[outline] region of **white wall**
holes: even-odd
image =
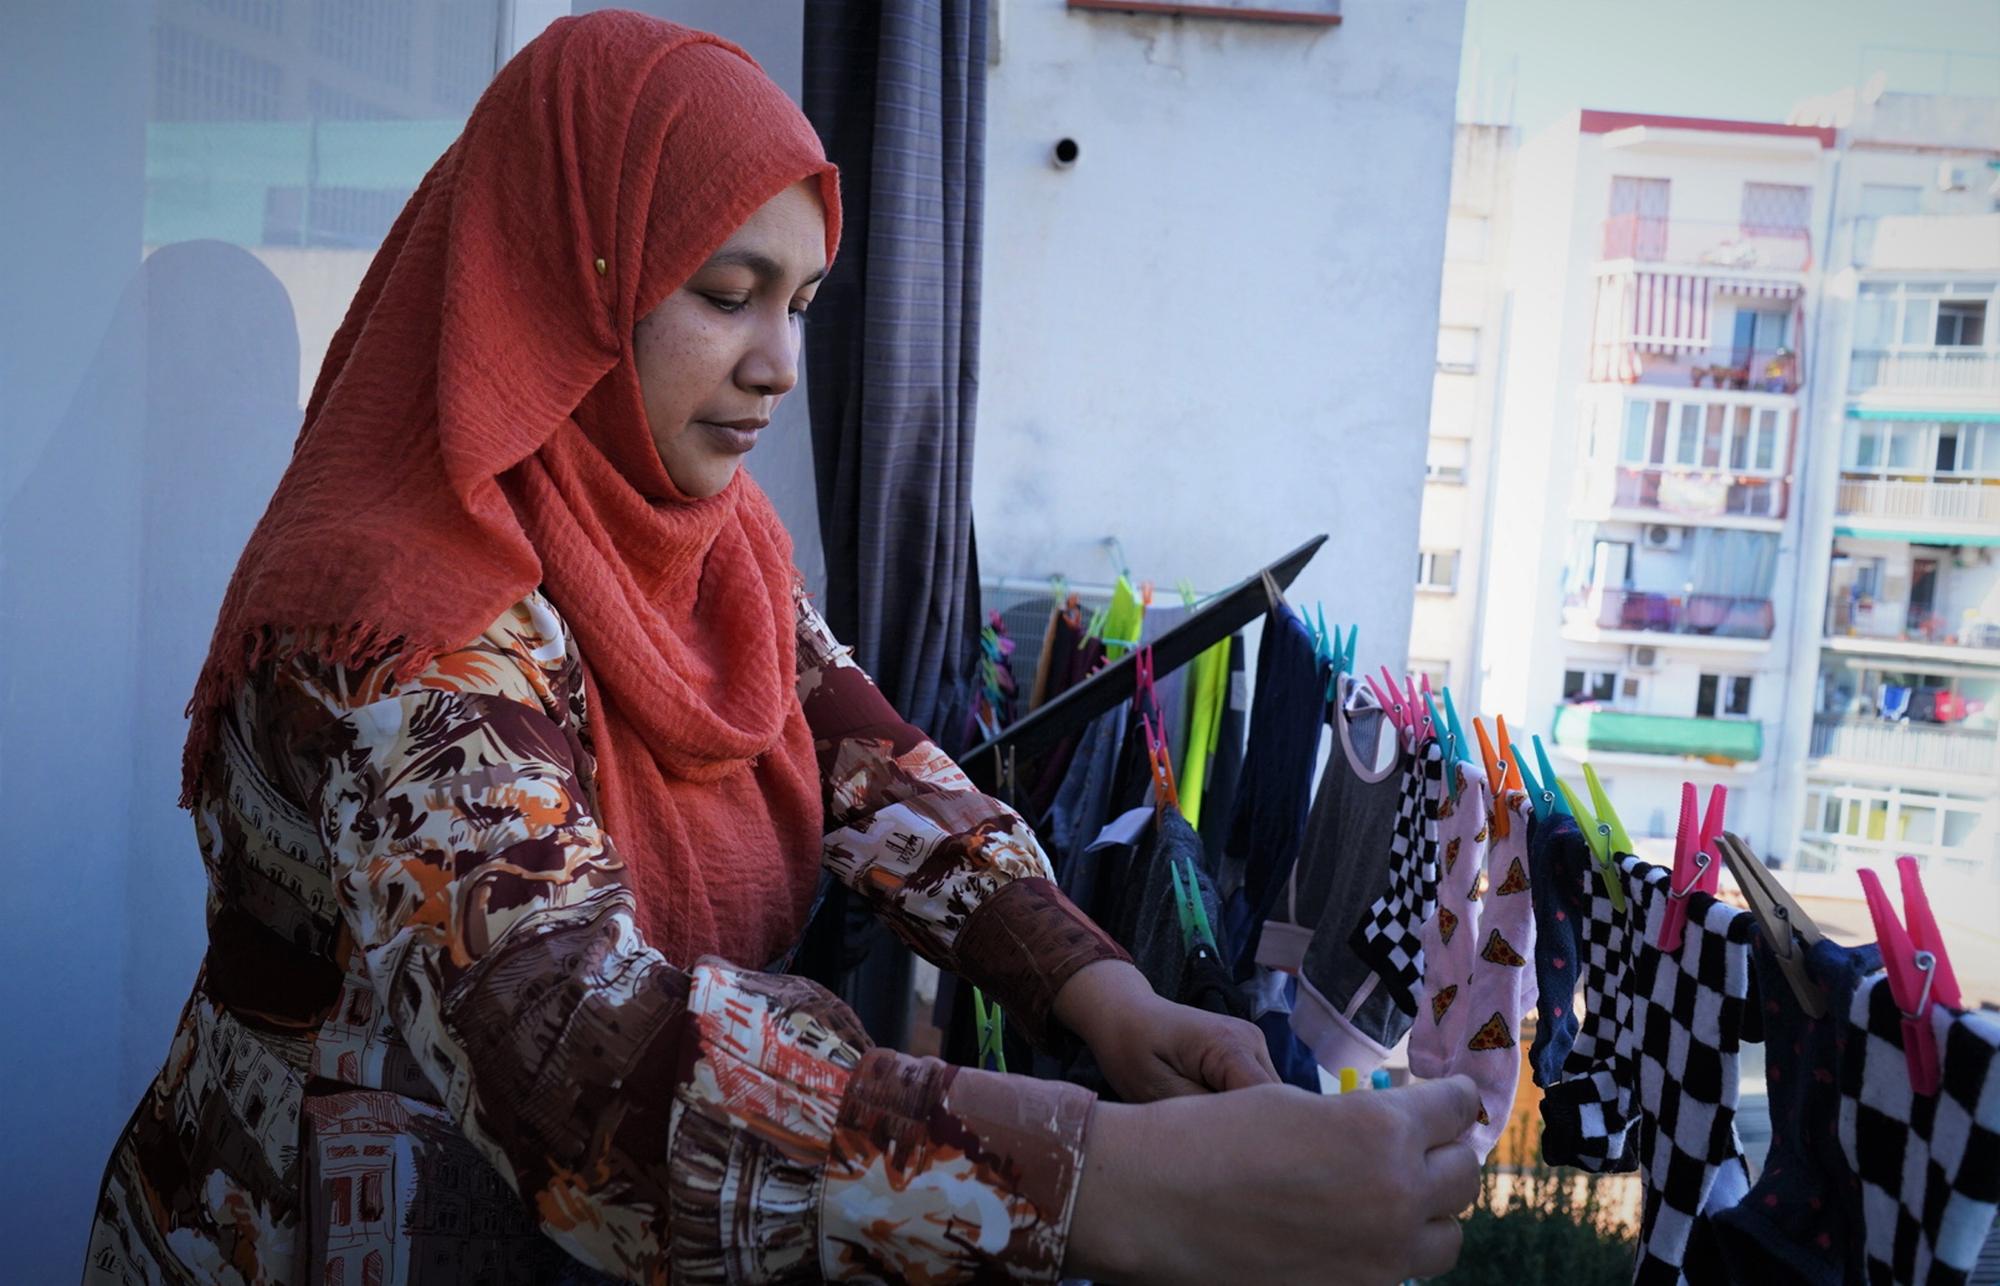
[[[990,77],[982,387],[974,494],[984,574],[1108,579],[1102,539],[1119,536],[1136,575],[1220,589],[1319,530],[1333,537],[1293,592],[1294,601],[1325,600],[1328,618],[1359,622],[1362,662],[1401,664],[1408,639],[1462,16],[1461,0],[1356,0],[1336,29],[1071,12],[1058,0],[1002,0],[1003,49]],[[1063,136],[1081,145],[1074,169],[1052,169],[1049,150]]]

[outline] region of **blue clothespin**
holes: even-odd
[[[1551,803],[1555,812],[1574,818],[1574,814],[1569,805],[1568,801],[1560,791],[1557,775],[1548,757],[1541,737],[1537,735],[1532,738],[1537,758],[1541,771],[1544,788],[1552,793],[1553,797]]]
[[[1459,788],[1457,763],[1468,756],[1468,743],[1449,688],[1445,686],[1442,691],[1447,730],[1450,738],[1448,745],[1450,752],[1448,757],[1447,780],[1451,785],[1455,797]]]
[[[1555,793],[1538,782],[1534,774],[1530,769],[1518,743],[1509,745],[1509,751],[1521,776],[1523,786],[1533,806],[1536,823],[1546,823],[1555,813]]]
[[[972,991],[977,1039],[977,1057],[983,1067],[990,1056],[993,1061],[993,1070],[1005,1073],[1007,1069],[1004,1047],[1004,1013],[996,1002],[989,1008],[980,989],[975,986]]]
[[[1453,735],[1445,720],[1440,717],[1433,695],[1426,684],[1422,694],[1429,725],[1438,739],[1442,744],[1444,777],[1447,793],[1455,799],[1457,792],[1457,750],[1453,742]]]

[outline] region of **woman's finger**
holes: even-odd
[[[1426,1213],[1433,1217],[1457,1216],[1478,1198],[1480,1163],[1471,1146],[1461,1143],[1454,1143],[1430,1149],[1425,1155],[1427,1203]]]
[[[1461,1227],[1455,1219],[1434,1219],[1427,1222],[1420,1228],[1414,1241],[1411,1268],[1413,1275],[1421,1277],[1433,1277],[1447,1272],[1456,1265],[1462,1248],[1463,1235]]]

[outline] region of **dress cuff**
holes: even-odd
[[[954,953],[960,974],[1000,1003],[1038,1048],[1052,1049],[1054,1035],[1053,1003],[1064,985],[1080,969],[1104,959],[1131,962],[1130,954],[1107,935],[1048,878],[1026,877],[1013,880],[983,901],[958,934]]]
[[[819,1265],[827,1281],[1057,1283],[1065,1252],[1093,1095],[1077,1086],[957,1067],[878,1048],[865,1055],[842,1099],[823,1181],[819,1222]]]

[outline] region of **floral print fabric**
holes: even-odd
[[[406,685],[392,681],[393,659],[355,670],[298,660],[265,671],[238,693],[194,810],[209,881],[210,950],[163,1067],[106,1166],[85,1280],[292,1283],[635,1281],[1056,1281],[1091,1098],[1073,1087],[972,1071],[874,1048],[847,1008],[816,984],[714,958],[670,963],[639,935],[616,841],[598,827],[581,658],[555,606],[535,593]],[[891,710],[800,594],[798,687],[822,767],[828,829],[820,861],[859,892],[918,951],[995,993],[1030,1031],[1047,1033],[1053,996],[1079,967],[1124,954],[1059,894],[1031,830]]]

